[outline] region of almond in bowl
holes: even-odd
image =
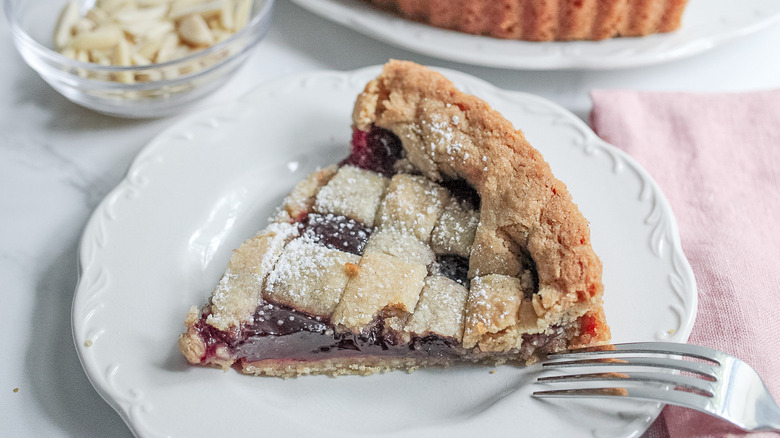
[[[270,25],[274,0],[5,0],[6,11],[16,46],[25,61],[52,87],[73,102],[99,112],[119,117],[142,118],[165,116],[178,113],[226,83],[226,79],[246,60],[252,49],[265,35]]]
[[[95,63],[105,66],[145,66],[177,60],[226,40],[246,26],[250,16],[253,0],[100,0],[82,15],[77,0],[70,0],[63,9],[54,32],[54,45],[63,55],[78,61]],[[161,75],[150,75],[143,72],[124,72],[112,75],[110,79],[126,83],[175,77],[209,66],[206,61],[217,62],[221,59],[215,57],[163,71]]]

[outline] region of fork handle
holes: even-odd
[[[759,426],[752,430],[756,431],[771,431],[780,432],[780,412],[775,412],[772,418],[764,420],[759,422]]]
[[[762,384],[764,390],[763,397],[759,397],[756,404],[755,418],[756,422],[756,427],[751,430],[757,431],[763,430],[772,431],[776,431],[780,432],[780,408],[772,398],[766,386]]]

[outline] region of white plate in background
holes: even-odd
[[[745,35],[751,34],[780,21],[780,0],[690,0],[683,17],[682,27],[678,31],[637,38],[614,38],[601,41],[535,42],[504,40],[450,31],[407,20],[373,7],[360,0],[292,0],[298,5],[314,13],[381,41],[419,53],[442,59],[480,66],[527,70],[578,69],[612,69],[644,66],[689,57]]]

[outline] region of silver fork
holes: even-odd
[[[565,397],[606,398],[623,397],[655,401],[698,410],[730,422],[746,431],[769,430],[780,431],[780,409],[760,377],[749,365],[734,357],[719,351],[695,345],[663,342],[617,344],[551,354],[543,365],[545,369],[556,368],[604,367],[613,372],[598,372],[541,377],[536,381],[543,383],[571,383],[573,388],[537,391],[531,394],[535,397]],[[605,382],[604,387],[588,387],[580,382]],[[649,368],[666,369],[659,372],[643,371]],[[687,358],[699,359],[707,362],[694,361]],[[668,370],[682,371],[684,373],[673,373]]]

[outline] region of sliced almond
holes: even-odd
[[[142,44],[138,48],[135,52],[146,58],[151,60],[155,59],[162,45],[165,38],[165,34],[156,38],[148,39]]]
[[[203,3],[206,0],[173,0],[171,4],[171,10],[173,10],[191,6]]]
[[[99,8],[107,14],[112,15],[116,14],[119,10],[133,3],[129,0],[97,0],[96,7]]]
[[[148,58],[137,52],[135,52],[131,54],[131,61],[133,65],[142,66],[147,66],[152,64],[152,61]]]
[[[169,21],[164,21],[151,20],[147,21],[124,23],[120,25],[127,35],[131,37],[134,41],[138,42],[144,39],[152,39],[159,38],[168,33],[174,30],[174,25]]]
[[[245,27],[249,20],[251,13],[252,6],[253,2],[252,0],[238,0],[235,7],[234,27],[233,30],[237,32]]]
[[[178,68],[171,67],[164,70],[163,70],[162,74],[162,78],[167,79],[174,79],[179,77],[180,75],[178,71]]]
[[[162,39],[165,35],[174,31],[175,29],[174,23],[166,20],[167,21],[160,21],[151,29],[145,35],[145,39]]]
[[[179,73],[182,75],[186,75],[194,72],[200,68],[197,62],[192,62],[184,65],[179,68]]]
[[[92,31],[82,32],[72,38],[71,45],[74,49],[96,50],[112,48],[118,44],[120,40],[123,40],[123,33],[118,27],[109,25],[100,27]]]
[[[205,16],[218,15],[222,9],[223,0],[215,0],[217,1],[202,2],[198,4],[192,4],[179,6],[173,5],[168,16],[174,20],[178,20],[194,14]]]
[[[113,65],[124,66],[131,66],[131,53],[129,44],[126,39],[121,39],[118,44],[114,52],[112,61]],[[134,74],[129,71],[123,71],[115,74],[116,80],[123,83],[134,83]]]
[[[159,71],[153,70],[148,71],[140,72],[136,75],[136,81],[141,82],[145,82],[156,81],[162,79],[162,75]]]
[[[179,45],[181,46],[177,46],[172,56],[172,59],[179,59],[189,55],[191,51],[189,47],[185,45]]]
[[[235,2],[231,1],[226,1],[222,3],[222,7],[219,16],[220,23],[220,27],[225,30],[232,30],[234,27],[234,16]]]
[[[179,37],[176,33],[171,33],[166,35],[162,42],[161,46],[157,53],[155,60],[157,63],[161,63],[169,61],[173,59],[173,55],[176,49],[179,44]]]
[[[138,9],[135,3],[128,3],[123,5],[116,10],[108,13],[112,21],[116,23],[117,21],[116,17],[120,16],[131,15],[135,13]]]
[[[131,66],[131,52],[130,47],[127,41],[122,38],[118,43],[113,53],[113,58],[112,60],[114,65],[123,66]]]
[[[78,50],[80,51],[76,51],[75,58],[78,61],[85,63],[89,63],[90,59],[88,51],[82,50]],[[77,68],[77,74],[82,77],[88,77],[89,73],[85,69]]]
[[[84,16],[99,25],[107,23],[111,20],[106,12],[99,8],[91,8]]]
[[[113,17],[117,22],[124,23],[154,22],[165,18],[169,7],[165,5],[160,6],[122,10]]]
[[[73,33],[77,33],[87,31],[93,30],[97,28],[97,24],[89,18],[83,17],[78,20],[73,27]]]
[[[105,52],[98,50],[89,50],[89,57],[91,62],[106,66],[111,65],[111,59]]]
[[[135,83],[135,76],[134,72],[128,71],[122,71],[114,74],[114,80],[121,83],[130,84]]]
[[[152,21],[141,21],[139,22],[134,22],[120,23],[121,29],[132,39],[137,42],[144,38],[146,34],[152,30],[156,23]]]
[[[70,0],[63,9],[60,15],[55,29],[54,38],[55,45],[58,49],[62,49],[68,46],[69,42],[71,41],[73,28],[79,19],[78,5],[76,0]]]
[[[88,63],[90,62],[90,56],[88,51],[84,50],[78,50],[77,52],[76,50],[76,55],[75,59],[81,62]]]
[[[220,16],[211,16],[206,18],[206,22],[209,28],[212,32],[215,30],[219,30],[221,27],[221,21],[219,17]]]
[[[174,1],[172,0],[136,0],[137,5],[140,7],[149,7],[163,5],[169,5]]]
[[[233,35],[233,33],[223,30],[220,29],[216,29],[212,31],[215,40],[214,42],[215,44],[223,41],[229,38]]]
[[[206,22],[201,15],[195,14],[191,14],[181,20],[178,30],[179,35],[183,41],[194,46],[208,46],[212,45],[214,41],[214,37]]]

